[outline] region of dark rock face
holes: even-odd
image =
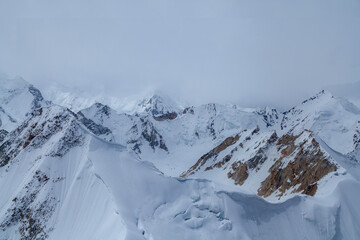
[[[134,124],[129,131],[130,135],[134,136],[134,139],[128,140],[127,144],[135,153],[140,154],[142,153],[141,147],[145,144],[147,144],[151,147],[153,151],[156,151],[158,148],[167,152],[169,151],[164,139],[162,135],[158,132],[153,124],[148,118],[149,117],[142,117],[144,118],[140,118],[140,123],[141,124],[135,123]]]
[[[356,131],[353,137],[353,143],[355,147],[355,148],[359,148],[360,146],[360,121],[358,121],[358,124],[356,128]]]
[[[216,132],[214,128],[214,123],[215,125],[214,120],[212,120],[210,124],[207,128],[210,132],[210,137],[211,135],[214,141],[216,138]]]
[[[111,108],[109,106],[101,104],[102,103],[96,103],[94,104],[97,109],[98,109],[98,113],[103,114],[107,116],[110,116],[111,112]]]
[[[325,94],[325,90],[322,90],[314,96],[309,98],[309,99],[304,100],[302,103],[303,104],[307,103],[308,102],[312,101],[318,98],[320,98],[318,97],[324,94]]]
[[[168,152],[168,149],[161,134],[156,130],[154,126],[150,121],[142,119],[142,132],[141,134],[143,138],[147,141],[152,149],[155,150],[155,147],[158,147],[163,150]]]
[[[0,131],[0,143],[3,141],[8,133],[6,130],[2,129]]]
[[[263,120],[266,124],[267,128],[268,127],[275,125],[279,119],[279,114],[276,109],[270,109],[270,111],[265,110],[267,109],[263,109],[259,111],[258,110],[257,114],[262,115],[263,119]]]
[[[354,160],[352,161],[360,162],[360,121],[358,121],[358,126],[356,127],[356,131],[353,137],[354,151],[351,152],[347,155],[349,159]]]
[[[138,140],[131,140],[126,143],[132,146],[131,147],[131,148],[135,153],[139,154],[143,153],[141,151],[141,147],[142,145],[140,141]]]
[[[192,107],[188,107],[184,109],[182,113],[183,114],[188,114],[186,113],[194,114],[194,108]]]
[[[111,130],[108,128],[96,123],[90,119],[86,118],[83,114],[84,113],[78,112],[78,117],[79,121],[85,125],[91,132],[98,136],[101,135],[107,135],[112,134]]]
[[[0,167],[7,165],[11,159],[15,158],[22,150],[31,147],[36,148],[41,146],[51,138],[55,134],[65,129],[66,129],[56,146],[54,146],[53,151],[47,154],[51,156],[63,156],[70,148],[81,145],[83,141],[83,136],[81,133],[79,124],[76,120],[76,116],[74,116],[72,112],[62,108],[53,109],[52,107],[47,108],[40,108],[33,111],[28,119],[16,129],[7,135],[0,146]]]
[[[30,87],[29,85],[29,89],[28,87],[30,93],[34,96],[34,99],[32,103],[33,109],[39,108],[42,107],[42,103],[44,100],[44,99],[41,93],[38,89],[31,85]]]

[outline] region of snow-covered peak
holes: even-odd
[[[101,119],[105,117],[110,117],[111,115],[115,115],[117,114],[115,110],[114,110],[108,106],[98,102],[96,103],[95,103],[89,107],[80,111],[83,114],[88,117],[91,116],[91,118],[97,118]],[[101,121],[103,121],[102,119]]]
[[[69,110],[60,106],[52,105],[51,106],[39,108],[32,111],[24,122],[13,131],[6,135],[0,147],[0,167],[8,164],[8,162],[24,149],[29,149],[27,148],[35,149],[43,147],[46,143],[48,145],[46,155],[57,157],[58,156],[62,156],[70,149],[81,144],[83,139],[80,125],[77,120],[77,116]],[[48,141],[52,139],[50,143]]]
[[[33,110],[49,104],[49,102],[45,101],[40,91],[32,85],[21,78],[0,78],[0,129],[3,129],[7,131],[11,131],[26,118],[27,114]]]
[[[354,135],[356,132],[357,123],[360,118],[360,111],[356,106],[345,99],[334,97],[329,91],[321,91],[320,93],[304,101],[299,105],[294,107],[288,111],[284,113],[280,126],[282,133],[291,132],[297,135],[305,129],[311,130],[333,149],[343,154],[347,154],[354,150]]]
[[[183,107],[181,106],[177,103],[170,97],[165,94],[158,91],[155,91],[155,92],[141,100],[139,102],[134,110],[134,112],[140,114],[145,112],[157,117],[165,114],[176,113],[177,113],[183,110]]]

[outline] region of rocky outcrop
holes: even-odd
[[[168,149],[166,145],[162,135],[157,131],[152,123],[146,119],[141,119],[142,123],[142,127],[141,125],[142,130],[141,134],[144,139],[148,142],[150,147],[155,151],[155,147],[158,147],[163,150],[168,152]]]
[[[232,171],[229,171],[227,175],[229,179],[230,178],[233,179],[236,185],[243,185],[243,184],[248,177],[249,176],[248,172],[248,168],[246,163],[244,163],[237,161],[238,162],[234,162],[231,166]]]
[[[293,194],[297,192],[313,196],[316,192],[317,188],[317,182],[329,173],[337,170],[336,164],[331,161],[330,157],[325,154],[321,149],[318,142],[313,137],[310,131],[305,130],[304,132],[299,135],[295,136],[287,134],[281,137],[277,143],[277,147],[281,154],[279,159],[275,163],[269,170],[269,175],[261,184],[261,186],[258,191],[258,195],[266,197],[276,192],[278,197],[280,197],[288,190],[292,189]]]
[[[313,136],[312,132],[307,130],[298,135],[294,135],[290,133],[286,134],[279,138],[274,130],[266,133],[261,132],[259,127],[249,131],[244,131],[234,136],[226,138],[222,143],[204,155],[188,170],[181,175],[182,178],[197,173],[201,168],[204,172],[209,171],[216,171],[216,174],[222,174],[227,173],[227,177],[234,181],[234,185],[244,185],[250,176],[260,179],[258,187],[255,186],[254,190],[259,196],[266,197],[275,194],[275,196],[280,197],[288,193],[300,193],[313,196],[317,192],[318,181],[328,174],[337,170],[339,168],[332,159],[320,146]],[[232,148],[228,149],[231,145],[235,145]],[[258,171],[262,171],[257,177]]]
[[[108,117],[110,116],[111,112],[111,108],[108,106],[101,103],[95,103],[94,105],[98,112],[96,113],[99,115],[104,115]]]
[[[227,173],[228,178],[229,178],[233,179],[235,184],[238,185],[243,185],[243,184],[248,177],[249,175],[249,170],[253,170],[258,171],[261,166],[268,158],[266,154],[266,150],[278,139],[276,132],[272,132],[274,133],[267,139],[265,144],[262,146],[259,145],[255,148],[257,148],[255,155],[253,156],[249,159],[244,162],[239,161],[235,161],[231,166],[231,170]],[[257,128],[252,132],[252,136],[253,135],[259,132],[259,128]]]
[[[356,130],[353,136],[353,138],[354,150],[348,154],[347,153],[348,158],[354,161],[360,162],[360,121],[358,121],[358,126],[357,124]]]
[[[53,213],[55,208],[56,200],[53,196],[49,195],[43,200],[37,200],[42,193],[44,186],[50,181],[46,174],[38,170],[37,170],[33,176],[32,180],[26,184],[26,185],[16,197],[12,199],[10,206],[5,213],[4,219],[0,224],[1,231],[5,231],[7,228],[16,227],[22,239],[37,239],[41,240],[48,239],[48,234],[49,230],[45,222],[49,220]]]
[[[252,136],[259,135],[260,129],[258,126],[250,132],[246,129],[241,132],[237,135],[226,138],[223,142],[201,157],[188,171],[183,173],[180,177],[185,177],[194,173],[207,163],[209,164],[203,171],[208,171],[217,168],[222,168],[226,164],[233,158],[233,154],[237,152],[241,149],[243,149],[244,144],[249,141],[250,141]],[[228,154],[223,157],[219,159],[219,154],[226,151],[223,151],[235,144],[238,146],[233,147]],[[228,175],[230,179],[237,174],[230,172],[229,171]],[[232,165],[235,170],[238,164],[240,167],[240,161]],[[275,138],[277,137],[275,133]]]
[[[49,102],[45,101],[40,91],[32,85],[30,85],[28,89],[31,94],[32,94],[34,98],[32,102],[32,109],[35,109],[40,108],[44,106],[49,104]]]
[[[77,114],[80,122],[84,124],[91,132],[98,136],[104,135],[108,135],[112,134],[111,130],[110,129],[99,124],[97,124],[92,120],[88,118],[86,118],[82,112],[80,112]]]
[[[163,94],[158,93],[154,93],[151,97],[143,99],[138,105],[139,114],[142,115],[145,113],[149,114],[156,118],[161,119],[158,121],[165,120],[171,120],[175,118],[176,118],[178,112],[179,114],[183,109],[180,107],[168,97],[163,95]]]
[[[170,112],[172,113],[168,113],[156,116],[153,116],[153,118],[157,121],[173,120],[177,117],[177,113],[175,112]]]
[[[186,113],[194,114],[195,112],[194,111],[194,107],[187,107],[183,110],[182,114],[188,114]]]
[[[62,135],[57,142],[47,154],[50,156],[63,156],[70,148],[81,145],[83,142],[83,136],[81,132],[81,129],[74,113],[67,109],[55,106],[51,106],[34,110],[30,115],[28,119],[16,129],[8,134],[0,146],[0,167],[7,165],[11,159],[15,158],[22,150],[31,147],[36,148],[40,147],[50,139],[54,135],[62,131]]]
[[[142,151],[141,148],[146,142],[154,152],[157,149],[161,149],[167,152],[169,151],[167,146],[162,135],[158,132],[152,122],[146,117],[143,118],[140,118],[140,123],[134,123],[134,124],[131,128],[128,133],[129,135],[134,136],[134,138],[127,141],[127,143],[128,147],[136,153],[141,155]]]
[[[223,151],[230,146],[236,143],[239,139],[239,134],[238,134],[233,137],[229,137],[227,138],[220,144],[204,155],[187,171],[181,174],[181,177],[186,177],[192,174],[200,169],[209,159],[213,159],[217,157],[219,154],[219,153]]]
[[[279,120],[279,114],[276,109],[270,108],[265,108],[255,112],[263,117],[263,121],[265,122],[267,127],[270,127],[276,125]]]

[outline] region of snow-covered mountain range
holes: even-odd
[[[356,239],[360,238],[360,136],[360,109],[344,98],[337,97],[326,91],[322,91],[285,112],[270,108],[259,109],[243,108],[236,105],[206,104],[198,106],[183,106],[168,97],[158,93],[137,101],[125,110],[114,109],[103,103],[97,102],[90,105],[74,106],[78,100],[67,102],[66,106],[57,105],[60,99],[45,99],[36,87],[19,78],[0,80],[0,185],[2,192],[0,199],[0,239]]]

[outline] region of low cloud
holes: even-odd
[[[122,97],[135,94],[150,88],[155,88],[174,96],[197,104],[207,102],[234,102],[246,106],[261,106],[268,105],[285,108],[297,103],[328,85],[359,81],[360,71],[360,1],[354,1],[239,1],[195,1],[136,1],[62,1],[58,3],[46,1],[1,1],[0,6],[0,71],[12,75],[20,75],[30,82],[44,87],[57,82],[70,87]]]

